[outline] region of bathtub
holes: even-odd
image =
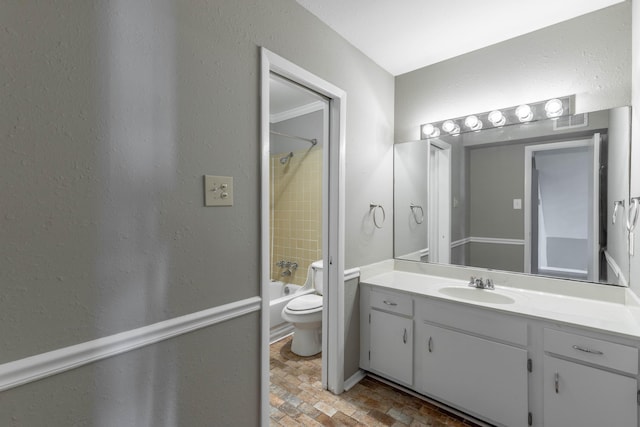
[[[278,281],[270,281],[269,286],[270,314],[270,342],[273,342],[293,332],[293,326],[289,323],[284,321],[281,316],[282,310],[291,299],[300,295],[295,293],[300,292],[301,286],[293,284],[288,284]]]

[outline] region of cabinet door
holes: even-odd
[[[371,309],[370,336],[370,368],[390,378],[408,385],[412,385],[413,369],[413,320]]]
[[[544,356],[544,425],[550,427],[557,426],[568,427],[637,426],[637,409],[636,380],[628,377],[549,356]]]
[[[504,426],[515,427],[528,425],[528,389],[527,354],[525,350],[422,323],[417,325],[416,350],[416,386],[419,391],[443,401],[464,411],[489,420]]]

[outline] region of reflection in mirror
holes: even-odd
[[[444,263],[628,286],[629,262],[627,243],[628,237],[624,223],[629,191],[630,107],[620,108],[498,128],[396,144],[394,156],[394,249],[396,258],[416,261]]]

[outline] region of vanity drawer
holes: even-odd
[[[370,296],[370,301],[371,307],[386,311],[400,314],[408,316],[413,316],[413,302],[411,296],[407,294],[376,290],[372,290]]]
[[[638,370],[638,349],[624,345],[571,333],[563,332],[545,328],[544,333],[544,348],[545,352],[551,353],[600,366],[632,374],[637,376]]]
[[[527,323],[521,319],[516,317],[494,312],[489,309],[467,307],[460,304],[428,299],[417,299],[416,304],[416,320],[426,323],[441,325],[447,328],[454,329],[500,341],[517,345],[524,346],[528,345],[528,332]]]

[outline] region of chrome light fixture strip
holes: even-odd
[[[496,109],[489,111],[420,125],[420,139],[436,138],[442,135],[457,135],[461,133],[476,132],[482,129],[488,129],[549,119],[555,119],[573,114],[575,109],[575,95],[560,97],[506,108]]]

